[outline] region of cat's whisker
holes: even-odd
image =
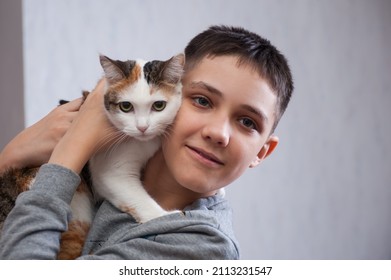
[[[110,132],[112,133],[107,133],[104,138],[103,138],[99,140],[99,144],[98,151],[102,149],[110,142],[117,137],[118,132]]]
[[[120,145],[128,139],[128,135],[127,135],[124,133],[119,131],[115,133],[113,133],[115,137],[111,136],[110,135],[109,141],[112,142],[110,146],[107,148],[106,152],[106,156],[110,156]]]
[[[172,126],[169,126],[164,129],[161,129],[162,132],[161,133],[162,138],[166,139],[170,137],[170,135],[173,131],[173,130]]]
[[[102,150],[106,149],[106,153],[110,150],[113,148],[111,147],[117,144],[117,142],[122,142],[123,140],[121,139],[123,133],[119,131],[115,131],[113,132],[107,133],[104,138],[100,139],[99,142],[98,151],[102,151]]]

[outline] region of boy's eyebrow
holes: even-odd
[[[197,82],[193,81],[190,85],[191,88],[196,88],[198,87],[204,89],[221,97],[223,96],[222,92],[216,88],[204,82],[200,81]]]
[[[268,117],[259,109],[255,107],[248,105],[244,105],[246,104],[240,106],[242,107],[242,108],[256,115],[260,118],[261,118],[264,123],[266,124],[268,121]]]
[[[223,95],[221,91],[207,83],[201,81],[195,82],[191,82],[190,87],[195,88],[199,87],[200,88],[204,89],[211,93],[218,95],[220,97],[224,96]],[[253,106],[244,104],[240,106],[244,109],[256,115],[260,118],[261,118],[264,123],[267,123],[268,121],[268,117],[265,115],[263,111]]]

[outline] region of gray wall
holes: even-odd
[[[289,59],[296,82],[295,95],[277,131],[282,141],[275,153],[258,168],[251,170],[226,190],[235,212],[235,229],[242,248],[242,259],[382,259],[391,257],[391,146],[390,106],[391,102],[391,2],[378,0],[369,1],[351,0],[314,1],[308,0],[286,1],[248,0],[189,1],[171,0],[130,1],[120,0],[107,1],[45,0],[27,1],[23,1],[26,124],[32,124],[55,106],[59,98],[71,98],[79,96],[81,89],[90,89],[101,75],[97,56],[100,52],[116,58],[166,58],[182,50],[189,39],[212,24],[241,25],[270,39]],[[7,75],[2,69],[1,76]]]
[[[22,0],[1,0],[0,5],[0,92],[0,150],[5,146],[7,142],[15,136],[24,126],[23,82],[23,55],[22,34]]]

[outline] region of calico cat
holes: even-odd
[[[144,223],[154,218],[179,211],[165,211],[148,195],[141,182],[141,171],[149,159],[159,149],[162,137],[167,133],[167,129],[172,123],[181,104],[181,79],[184,63],[184,54],[179,54],[166,61],[155,61],[131,60],[125,61],[113,60],[105,56],[100,55],[100,62],[104,71],[105,89],[104,104],[108,118],[118,130],[115,143],[108,151],[96,153],[90,160],[81,174],[82,180],[71,202],[72,216],[68,226],[68,230],[62,234],[58,259],[74,259],[80,256],[84,242],[92,220],[94,202],[98,199],[105,199],[122,211],[128,213],[139,223]],[[25,168],[17,170],[9,170],[0,177],[0,230],[5,219],[14,204],[18,194],[29,189],[39,168],[30,169]],[[87,97],[88,92],[82,94]]]
[[[140,61],[129,61],[125,62],[115,61],[103,56],[99,57],[105,73],[106,81],[106,93],[104,97],[104,103],[108,117],[117,129],[121,132],[120,136],[131,137],[119,144],[110,152],[99,153],[93,156],[89,163],[94,190],[101,196],[109,201],[119,209],[130,214],[140,223],[144,223],[151,219],[167,214],[148,194],[143,187],[140,178],[140,172],[149,158],[153,156],[160,146],[160,136],[166,132],[166,128],[172,123],[181,104],[181,85],[180,81],[183,70],[184,56],[178,55],[165,62],[159,61],[144,62]]]

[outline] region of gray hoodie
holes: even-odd
[[[184,209],[184,215],[178,214],[172,214],[155,219],[143,224],[139,224],[129,215],[120,211],[106,201],[96,206],[97,210],[80,259],[142,259],[146,260],[159,259],[239,259],[238,245],[234,236],[231,223],[232,217],[228,202],[222,196],[216,195],[207,198],[199,199]],[[67,225],[71,214],[70,203],[74,193],[80,181],[80,177],[72,171],[63,167],[52,164],[46,164],[41,167],[31,190],[20,194],[16,201],[16,205],[6,219],[0,241],[0,259],[56,259],[60,244],[60,237],[62,232],[67,230]]]

